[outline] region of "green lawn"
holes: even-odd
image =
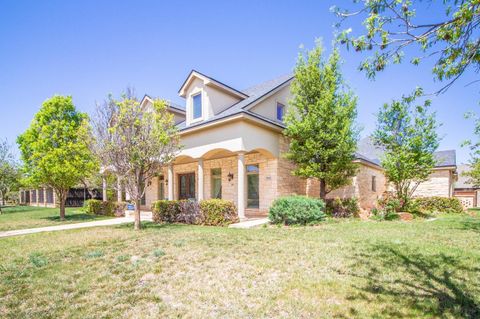
[[[89,215],[83,212],[81,208],[66,208],[66,220],[62,222],[59,216],[59,208],[48,208],[24,206],[18,206],[16,207],[10,207],[2,209],[2,214],[0,214],[0,231],[48,226],[58,225],[70,223],[76,223],[108,218],[109,217]]]
[[[36,234],[0,239],[0,318],[160,318],[171,317],[210,318],[214,317],[241,318],[480,318],[480,217],[460,216],[445,216],[433,221],[418,220],[411,222],[373,222],[355,221],[329,222],[317,227],[263,228],[245,230],[211,227],[148,224],[147,228],[139,232],[132,231],[132,225]]]

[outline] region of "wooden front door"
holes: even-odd
[[[186,174],[180,174],[178,175],[179,181],[179,199],[194,199],[196,198],[195,193],[195,173],[188,173]]]

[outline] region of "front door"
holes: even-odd
[[[195,199],[195,173],[188,173],[186,174],[180,174],[178,175],[179,181],[179,199]]]

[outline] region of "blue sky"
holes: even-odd
[[[55,94],[72,95],[75,103],[80,110],[91,113],[97,101],[101,101],[110,93],[118,94],[128,85],[134,86],[139,97],[145,93],[184,104],[177,91],[192,68],[241,90],[258,82],[291,72],[301,44],[312,48],[315,38],[323,38],[326,45],[330,47],[335,19],[329,8],[336,3],[348,5],[351,1],[184,1],[180,2],[170,1],[4,1],[0,2],[0,138],[6,138],[13,143],[17,135],[24,131],[43,101]],[[431,63],[416,67],[406,64],[392,67],[379,75],[375,81],[368,80],[357,68],[361,57],[355,53],[342,50],[343,68],[346,79],[359,98],[359,123],[363,127],[362,136],[369,134],[375,126],[375,113],[382,104],[411,91],[418,85],[431,92],[442,85],[432,80]],[[433,98],[433,107],[443,125],[439,130],[442,140],[440,149],[457,149],[457,163],[468,161],[468,151],[460,147],[461,141],[472,137],[473,124],[463,118],[464,112],[472,110],[478,111],[479,86],[464,86],[478,77],[473,72],[465,75],[449,92]],[[435,6],[427,9],[430,17],[437,15],[439,11]],[[353,20],[350,25],[354,31],[359,31],[362,25]]]

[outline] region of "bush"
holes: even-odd
[[[394,220],[399,218],[399,215],[397,213],[401,208],[403,203],[399,198],[393,197],[388,194],[384,194],[384,197],[378,200],[377,201],[377,207],[371,210],[372,215],[371,218],[375,220]]]
[[[439,213],[437,212],[446,213],[463,213],[463,207],[460,201],[456,198],[434,197],[420,197],[422,198],[417,198],[412,201],[416,209],[423,213]]]
[[[204,200],[199,203],[191,200],[162,200],[154,202],[152,206],[153,221],[157,223],[163,222],[174,223],[199,224],[215,226],[225,226],[234,222],[238,221],[235,205],[229,201],[218,199],[211,199],[209,200]]]
[[[206,225],[217,226],[226,226],[230,224],[238,221],[238,217],[236,208],[233,202],[225,200],[219,199],[211,199],[207,200],[200,201],[200,209],[202,217],[202,224]]]
[[[323,201],[319,199],[305,197],[303,196],[285,196],[274,201],[269,211],[269,218],[272,223],[288,225],[297,224],[304,225],[319,222],[324,220],[326,216],[324,212],[325,210],[325,205]]]
[[[84,202],[84,210],[87,214],[91,214],[107,216],[124,216],[127,203],[123,202],[104,201],[93,199],[91,199]]]
[[[333,217],[337,218],[341,218],[358,217],[359,215],[360,209],[358,204],[358,200],[355,198],[350,198],[344,199],[336,198],[334,199],[330,199],[326,201],[326,212]]]

